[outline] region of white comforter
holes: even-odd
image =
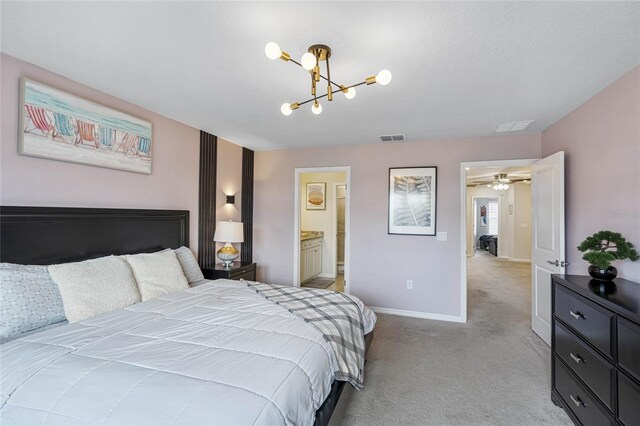
[[[80,323],[52,328],[5,343],[1,347],[0,424],[185,424],[214,425],[285,424],[308,425],[313,423],[315,412],[330,392],[335,364],[334,355],[318,330],[301,319],[263,298],[238,281],[220,280],[105,314]],[[362,306],[367,334],[375,324],[375,314]]]

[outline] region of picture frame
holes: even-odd
[[[388,234],[436,236],[437,188],[437,166],[428,167],[417,167],[389,168],[388,228]]]
[[[306,184],[306,210],[326,210],[326,182],[310,182]]]
[[[153,139],[151,122],[30,79],[22,77],[20,81],[19,129],[18,152],[23,155],[145,174],[151,174]]]

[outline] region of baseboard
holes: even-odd
[[[379,307],[370,307],[374,312],[386,314],[418,318],[436,320],[450,322],[465,323],[461,316],[455,316],[439,314],[423,312]]]
[[[330,273],[320,273],[320,274],[315,277],[318,278],[325,278],[336,279],[336,276]]]
[[[511,262],[522,263],[531,263],[531,259],[527,259],[513,258],[507,258],[507,260]]]
[[[530,263],[531,261],[531,259],[527,259],[513,258],[506,256],[499,256],[498,259],[511,262],[520,263]]]

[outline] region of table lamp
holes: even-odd
[[[233,262],[239,255],[239,253],[237,249],[230,244],[233,243],[243,242],[243,222],[221,221],[217,221],[214,237],[214,242],[226,243],[221,249],[217,251],[217,256],[223,263],[225,268],[230,268]]]

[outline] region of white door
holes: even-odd
[[[565,266],[564,170],[564,152],[561,151],[539,161],[532,165],[532,262],[532,328],[549,346],[551,341],[551,274],[564,274]]]

